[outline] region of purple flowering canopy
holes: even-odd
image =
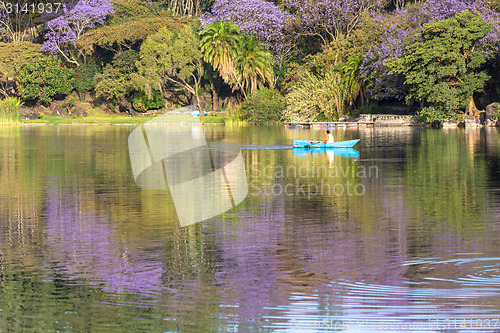
[[[98,24],[104,24],[107,16],[114,13],[111,0],[80,0],[70,5],[63,5],[62,13],[55,18],[48,20],[45,25],[47,32],[45,36],[45,41],[42,47],[43,51],[48,51],[51,55],[56,56],[61,55],[69,62],[79,65],[78,57],[71,53],[76,50],[76,43],[81,35],[86,31],[93,28]]]
[[[254,37],[263,44],[264,47],[276,53],[281,53],[286,52],[286,48],[283,31],[288,22],[294,17],[290,14],[285,12],[278,7],[273,3],[261,0],[217,0],[212,7],[210,12],[204,13],[200,18],[202,25],[202,29],[206,25],[216,21],[225,22],[231,22],[237,25],[242,32]]]
[[[393,98],[402,99],[406,93],[406,88],[404,84],[404,77],[398,74],[389,74],[389,70],[384,64],[387,59],[401,57],[407,46],[415,42],[416,34],[421,32],[424,25],[430,23],[450,18],[467,9],[480,12],[485,20],[492,25],[492,31],[483,38],[481,45],[484,52],[498,51],[500,47],[500,15],[488,6],[481,0],[428,0],[423,3],[413,6],[409,6],[385,16],[375,16],[376,20],[385,27],[383,42],[371,48],[364,56],[360,72],[366,80],[366,86],[371,98],[378,100]]]
[[[356,28],[362,15],[366,11],[374,11],[382,9],[388,4],[389,0],[286,0],[286,6],[295,16],[294,24],[299,35],[307,35],[320,37],[325,45],[330,41],[336,39],[339,35],[343,34],[348,37],[351,32]]]

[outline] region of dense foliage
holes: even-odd
[[[258,93],[278,92],[287,103],[281,118],[291,120],[335,119],[355,116],[361,108],[377,103],[390,104],[404,100],[420,111],[421,118],[428,122],[454,117],[460,113],[479,114],[473,99],[494,102],[500,100],[500,2],[496,0],[289,0],[282,1],[242,0],[63,0],[60,12],[14,16],[0,5],[0,76],[0,94],[5,97],[16,96],[32,102],[49,103],[54,96],[68,94],[74,89],[81,96],[96,96],[96,106],[104,103],[116,105],[125,100],[139,111],[191,102],[202,108],[216,111],[252,100],[267,100]],[[245,115],[247,122],[260,123],[261,113],[251,112]],[[46,62],[52,73],[40,68],[40,62]],[[47,54],[60,60],[48,60]],[[59,75],[61,80],[51,80]]]
[[[43,54],[40,49],[40,45],[27,42],[21,43],[0,43],[0,72],[8,76],[13,77],[15,73],[15,67],[20,66],[26,63],[32,62],[41,57]]]
[[[310,72],[306,72],[299,82],[295,85],[287,96],[288,109],[284,118],[289,121],[310,121],[330,119],[338,120],[340,116],[344,115],[344,108],[345,88],[343,84],[341,74],[336,71],[332,70],[323,74],[315,75]]]
[[[74,73],[75,75],[74,88],[78,93],[81,99],[84,94],[94,90],[96,87],[96,82],[95,77],[99,70],[98,66],[94,64],[85,64],[75,69]]]
[[[404,77],[398,74],[389,74],[390,70],[385,64],[388,59],[401,57],[408,46],[415,42],[417,36],[426,24],[447,19],[467,9],[471,11],[477,10],[488,23],[492,24],[492,30],[483,39],[480,46],[485,50],[497,52],[500,39],[500,15],[489,7],[481,0],[429,0],[408,6],[394,13],[377,15],[375,17],[377,29],[382,36],[379,43],[373,45],[363,58],[363,65],[361,71],[367,82],[367,90],[371,98],[378,100],[395,98],[404,99],[408,89],[404,83]]]
[[[107,26],[102,26],[84,33],[78,40],[77,45],[86,53],[91,53],[99,47],[109,50],[115,53],[123,52],[125,50],[131,49],[141,43],[149,36],[157,32],[164,27],[168,27],[173,30],[181,28],[188,21],[183,21],[166,17],[155,17],[153,18],[147,18],[132,20],[119,24]]]
[[[179,86],[185,89],[190,94],[195,97],[196,104],[200,106],[199,95],[199,91],[201,87],[201,79],[204,73],[203,56],[199,48],[199,39],[196,26],[187,25],[180,30],[171,30],[167,28],[163,28],[157,33],[148,37],[141,47],[140,56],[140,61],[137,62],[138,72],[136,78],[139,88],[143,90],[149,98],[152,98],[155,90],[162,92],[166,87],[173,86]]]
[[[479,69],[486,61],[486,54],[479,49],[479,42],[485,35],[491,31],[491,24],[486,23],[479,13],[471,13],[468,9],[452,18],[432,23],[425,26],[422,33],[416,36],[417,42],[409,46],[405,51],[402,57],[394,60],[388,64],[395,72],[404,74],[406,83],[409,87],[406,98],[409,103],[414,100],[426,102],[429,106],[422,109],[421,116],[427,122],[440,121],[447,118],[453,118],[456,112],[467,107],[469,103],[473,103],[473,94],[483,89],[485,82],[490,78],[487,74]]]
[[[286,107],[284,98],[280,93],[274,90],[266,88],[263,88],[252,93],[244,103],[242,103],[240,111],[240,119],[251,124],[274,124],[279,123],[282,119],[284,111]]]
[[[165,104],[162,96],[160,92],[154,91],[150,99],[144,92],[137,92],[131,99],[134,109],[139,112],[145,112],[151,109],[158,109],[162,108]]]
[[[49,57],[43,57],[34,62],[29,62],[22,65],[17,69],[16,74],[18,85],[18,90],[22,98],[26,100],[38,100],[45,103],[50,103],[55,95],[62,94],[69,94],[72,90],[74,78],[74,70],[63,65],[60,59]]]
[[[96,92],[97,97],[103,97],[115,105],[119,103],[119,101],[127,97],[134,92],[134,85],[132,81],[132,76],[137,69],[135,64],[139,58],[139,54],[133,50],[129,50],[122,53],[115,55],[111,63],[106,65],[102,74],[97,74],[95,78],[97,79]]]

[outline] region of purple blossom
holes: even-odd
[[[294,24],[300,35],[313,35],[318,36],[323,39],[324,44],[327,44],[328,40],[332,40],[336,38],[341,34],[348,36],[358,24],[362,14],[366,11],[376,11],[381,9],[389,2],[386,0],[286,0],[286,6],[295,16],[295,20]]]
[[[404,77],[398,74],[389,74],[389,69],[384,65],[388,59],[402,56],[405,48],[416,40],[417,34],[421,32],[425,24],[447,19],[466,9],[479,11],[487,22],[492,23],[492,31],[484,37],[481,45],[485,51],[498,51],[500,38],[500,15],[494,11],[480,0],[428,0],[423,3],[396,11],[388,15],[372,15],[383,30],[382,42],[371,48],[364,56],[360,71],[366,80],[367,90],[372,98],[379,100],[392,98],[403,99],[406,93],[406,87],[404,83]]]
[[[290,14],[285,12],[271,2],[260,0],[217,0],[212,7],[210,12],[204,13],[200,18],[202,25],[202,29],[206,25],[216,21],[225,22],[232,22],[238,26],[242,32],[254,37],[262,43],[264,47],[276,53],[280,53],[285,51],[285,44],[283,31],[288,22],[294,17]]]
[[[63,5],[62,14],[46,22],[45,27],[47,31],[42,49],[49,52],[53,56],[61,55],[69,62],[78,64],[77,59],[73,56],[69,55],[70,51],[76,49],[76,43],[81,35],[86,31],[90,29],[95,28],[97,24],[104,24],[107,16],[114,13],[112,5],[109,0],[81,0],[71,5]]]

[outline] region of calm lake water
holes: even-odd
[[[347,332],[399,332],[403,331],[448,332],[500,332],[500,135],[496,129],[446,130],[410,128],[350,128],[333,130],[335,140],[362,139],[353,152],[293,151],[291,139],[324,139],[324,130],[292,130],[279,127],[244,127],[204,126],[203,132],[214,154],[218,143],[232,148],[222,150],[224,155],[241,150],[249,193],[241,203],[219,216],[181,228],[171,189],[144,189],[137,185],[131,165],[128,137],[136,126],[25,126],[0,128],[0,331],[189,332],[306,332],[339,330]],[[199,202],[201,209],[212,203]]]

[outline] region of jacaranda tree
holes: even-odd
[[[299,36],[313,36],[321,39],[323,45],[327,45],[330,41],[335,39],[342,34],[348,37],[351,33],[358,25],[363,14],[367,11],[376,11],[388,4],[388,0],[286,0],[285,5],[295,17],[293,21],[294,33]]]
[[[83,53],[78,51],[77,42],[84,32],[95,27],[99,24],[104,24],[107,16],[114,13],[111,0],[79,0],[73,5],[63,5],[64,7],[60,14],[56,17],[46,22],[45,27],[47,31],[42,49],[55,56],[62,56],[68,62],[79,66],[81,61],[79,58]]]
[[[292,20],[293,16],[283,10],[272,2],[261,0],[217,0],[213,5],[210,11],[204,14],[199,18],[203,26],[217,21],[222,22],[231,22],[238,26],[241,32],[253,37],[260,41],[264,47],[272,51],[276,55],[286,53],[288,48],[285,42],[284,34],[284,30],[287,24]]]
[[[363,62],[361,66],[361,73],[365,79],[367,92],[371,98],[378,100],[395,98],[403,99],[407,92],[407,87],[404,83],[404,78],[399,74],[389,74],[390,70],[385,64],[388,59],[400,57],[408,45],[413,43],[417,34],[421,32],[425,24],[439,21],[451,18],[467,9],[471,11],[477,11],[481,13],[484,20],[492,25],[491,31],[482,38],[479,47],[498,52],[500,39],[500,14],[495,11],[481,0],[428,0],[421,3],[411,5],[390,14],[374,15],[382,36],[381,42],[373,46],[363,57]]]
[[[465,110],[466,106],[474,115],[478,114],[473,99],[473,94],[482,90],[489,77],[481,68],[487,58],[487,53],[479,47],[483,37],[491,31],[491,25],[484,20],[480,13],[465,10],[452,18],[432,23],[425,26],[421,34],[417,36],[417,42],[406,48],[402,57],[389,61],[387,65],[397,73],[403,74],[408,87],[407,102],[415,101],[423,101],[429,105],[419,113],[425,122],[432,122],[454,117],[459,110]]]

